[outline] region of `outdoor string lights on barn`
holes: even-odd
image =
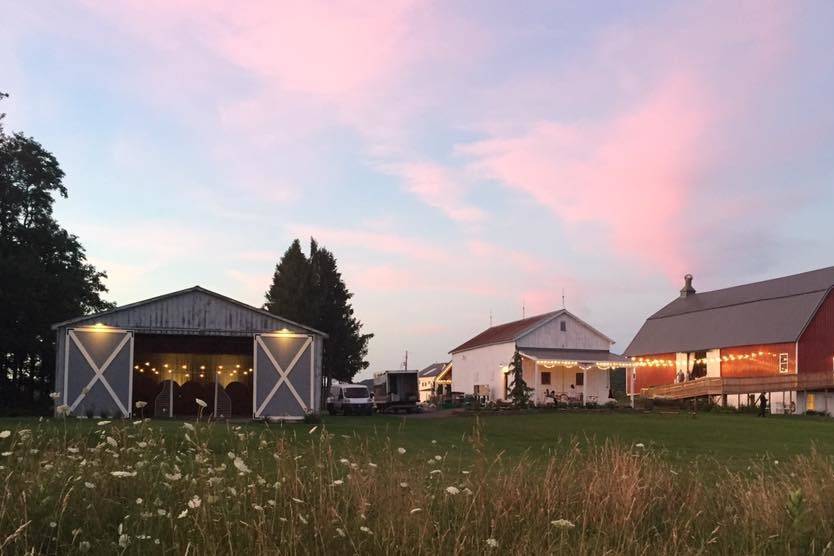
[[[145,416],[196,415],[198,398],[206,403],[205,411],[219,418],[240,417],[298,419],[320,408],[321,367],[324,333],[197,286],[96,314],[79,317],[52,326],[57,332],[56,392],[60,393],[57,402],[68,407],[71,414],[81,416],[132,416],[139,406]]]

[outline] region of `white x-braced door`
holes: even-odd
[[[274,334],[256,334],[254,343],[253,414],[255,418],[266,417],[299,418],[314,409],[314,345],[312,336],[303,334],[283,333]]]
[[[97,416],[103,415],[127,417],[131,414],[133,353],[133,332],[107,327],[68,329],[65,345],[64,385],[63,400],[73,414],[78,415],[91,414]]]

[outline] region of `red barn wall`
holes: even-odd
[[[803,374],[807,373],[830,372],[834,369],[834,291],[830,291],[799,340],[799,371]]]
[[[641,365],[636,368],[636,382],[634,385],[634,393],[638,395],[642,388],[670,384],[674,383],[675,377],[675,364],[676,356],[673,352],[672,354],[661,354],[642,357],[643,362],[657,361],[659,360],[671,363],[657,366],[645,366]],[[627,387],[632,389],[632,384],[631,375],[632,369],[628,369]],[[628,393],[632,393],[630,389]]]
[[[779,375],[779,354],[787,353],[789,358],[788,373],[796,373],[796,343],[784,343],[782,344],[775,344],[733,347],[734,348],[723,348],[719,351],[722,358],[721,365],[721,376],[725,378],[740,377],[750,377]],[[727,361],[723,358],[733,356],[739,359]],[[739,358],[746,355],[745,359]]]

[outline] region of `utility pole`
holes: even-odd
[[[493,313],[491,308],[489,311],[489,323],[490,329],[493,325]]]
[[[562,305],[563,309],[566,309],[565,296],[565,290],[566,289],[562,288]]]
[[[526,318],[526,311],[525,302],[523,298],[522,303],[522,318]]]
[[[405,352],[404,365],[404,369],[402,370],[408,370],[408,350],[406,350]]]

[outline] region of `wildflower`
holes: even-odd
[[[340,486],[343,484],[343,480],[342,480],[336,479],[338,480],[334,480],[332,484],[334,486]]]
[[[243,460],[239,457],[234,458],[234,465],[241,473],[246,474],[250,472],[250,470]]]
[[[79,452],[79,449],[75,447],[68,447],[67,450],[70,454],[71,453],[75,454]]]
[[[158,509],[157,512],[158,515],[164,517],[167,515],[167,511],[164,509]]]
[[[94,483],[90,482],[85,482],[84,485],[87,489],[95,489],[96,487]]]
[[[255,511],[263,512],[264,510],[265,509],[261,506],[257,504],[253,504],[253,509],[257,510]]]
[[[137,446],[140,448],[146,448],[148,445],[148,443],[144,441],[141,441],[137,443]]]
[[[88,541],[81,541],[79,544],[79,551],[85,553],[89,551],[91,547],[91,543]]]
[[[111,471],[111,475],[118,478],[130,477],[134,477],[138,474],[134,471],[132,472],[126,471]]]
[[[779,465],[779,460],[774,460],[774,464],[777,465]]]
[[[373,463],[374,462],[370,462],[369,461],[368,466],[372,468],[376,468],[378,467],[377,464]]]
[[[412,509],[411,509],[409,513],[412,515],[422,512],[422,508],[416,507]]]
[[[190,423],[186,423],[183,423],[183,427],[190,431],[195,431],[195,426]]]
[[[571,529],[575,527],[574,523],[568,520],[564,519],[559,519],[551,521],[551,525],[557,528],[562,529]]]
[[[177,472],[171,474],[164,473],[165,478],[169,481],[177,481],[181,479],[182,477],[181,473]]]
[[[337,534],[341,537],[345,537],[346,535],[344,530],[340,528],[336,528],[336,530]]]
[[[67,416],[70,414],[71,410],[70,406],[65,404],[61,404],[63,405],[59,405],[56,409],[56,414],[59,416]]]
[[[61,396],[62,395],[58,392],[53,392],[48,396],[53,400],[58,400]]]
[[[125,548],[128,546],[129,542],[129,536],[124,533],[120,535],[118,543],[120,547]]]
[[[361,531],[370,535],[374,534],[373,533],[369,528],[365,526],[361,526],[360,529]]]
[[[404,455],[406,453],[406,449],[402,447],[399,447],[397,450],[400,455]]]
[[[399,486],[404,489],[408,488],[409,486],[410,485],[406,482],[400,482]]]
[[[236,459],[236,457],[237,457],[235,453],[230,451],[230,452],[227,453],[227,457],[232,460]]]
[[[201,500],[199,496],[198,495],[194,495],[191,500],[188,501],[188,506],[192,509],[196,509],[200,507],[201,505]]]
[[[442,471],[438,469],[433,469],[435,470],[430,471],[430,475],[434,475],[442,473]]]
[[[110,446],[114,448],[118,447],[118,443],[117,442],[113,437],[109,436],[106,439],[106,441]]]
[[[57,522],[53,521],[52,520],[49,524],[49,527],[52,528],[56,528],[57,526]]]
[[[137,409],[141,409],[147,406],[147,402],[145,401],[140,401],[142,400],[135,402],[135,406]]]
[[[136,504],[138,505],[142,505],[144,501],[141,497],[136,499]]]
[[[456,495],[460,493],[460,489],[454,486],[449,486],[444,490],[450,495]]]
[[[348,465],[350,464],[349,460],[345,458],[341,458],[339,461],[340,463],[344,465]]]
[[[643,449],[646,446],[642,443],[638,443],[634,445],[636,446],[635,447]]]
[[[318,425],[314,426],[308,431],[308,434],[312,434],[313,433],[317,430],[318,426]]]
[[[440,461],[442,460],[442,456],[438,455],[435,455],[433,460]]]
[[[103,426],[107,425],[111,423],[111,421],[107,420],[102,420],[104,421],[100,421],[96,424],[99,426]]]
[[[195,403],[202,408],[206,408],[207,407],[207,403],[204,401],[198,398],[195,398]]]
[[[433,444],[437,444],[437,441],[433,439],[432,441],[431,439],[431,443]]]
[[[0,432],[0,439],[4,439],[9,437],[11,435],[11,431],[7,430],[2,430],[4,431]]]
[[[491,548],[498,548],[499,544],[495,538],[487,538],[485,542],[488,547]]]
[[[178,519],[181,519],[186,517],[188,513],[188,509],[184,509],[178,516]]]

